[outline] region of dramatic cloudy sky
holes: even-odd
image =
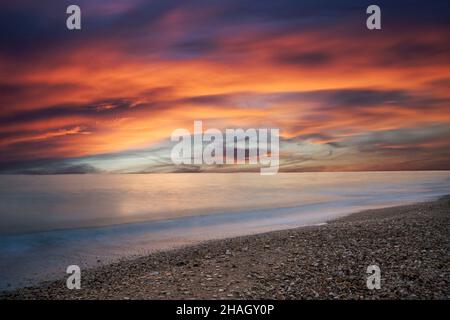
[[[17,0],[3,3],[0,15],[0,173],[126,172],[161,172],[185,170],[236,170],[228,168],[195,167],[175,168],[170,163],[170,133],[177,128],[192,129],[194,120],[203,120],[205,128],[256,127],[277,127],[281,133],[281,171],[397,170],[450,169],[450,1],[376,1],[382,10],[382,31],[370,31],[365,28],[366,10],[371,1],[282,0],[272,1],[238,0],[107,0],[46,1]],[[66,6],[77,3],[82,9],[82,30],[74,32],[66,29]]]

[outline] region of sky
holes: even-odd
[[[193,129],[193,120],[202,120],[204,128],[280,128],[280,171],[449,170],[450,163],[450,1],[325,1],[279,0],[275,1],[233,0],[198,1],[178,0],[111,0],[41,1],[17,0],[2,4],[0,17],[0,173],[52,174],[57,173],[84,173],[219,172],[251,170],[249,166],[174,166],[170,161],[171,133],[178,128]],[[66,7],[72,4],[81,6],[82,30],[71,31],[66,28]],[[372,4],[381,6],[382,30],[367,30],[365,9]]]

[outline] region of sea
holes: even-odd
[[[240,236],[304,226],[324,224],[333,219],[366,209],[400,205],[432,200],[450,193],[450,171],[414,171],[392,172],[353,172],[281,173],[270,176],[263,176],[258,173],[188,173],[154,174],[30,175],[0,175],[0,290],[10,290],[36,284],[43,281],[67,277],[66,270],[69,265],[79,265],[82,271],[100,265],[144,255],[157,251],[177,248],[209,240]]]

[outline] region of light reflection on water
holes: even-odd
[[[340,200],[378,198],[395,199],[396,194],[400,200],[406,195],[423,194],[448,191],[450,183],[450,172],[369,172],[347,173],[282,173],[272,176],[264,176],[254,173],[214,174],[158,174],[136,175],[70,175],[48,176],[0,176],[0,234],[23,233],[65,228],[87,227],[143,221],[172,219],[181,217],[265,208],[277,208]]]

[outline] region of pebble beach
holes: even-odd
[[[313,226],[221,240],[215,240],[179,249],[155,253],[147,256],[82,271],[81,290],[68,290],[63,279],[0,294],[0,299],[207,299],[450,299],[450,196],[435,201],[359,212],[319,226]],[[369,290],[367,286],[367,268],[371,265],[377,265],[381,271],[381,289]]]

